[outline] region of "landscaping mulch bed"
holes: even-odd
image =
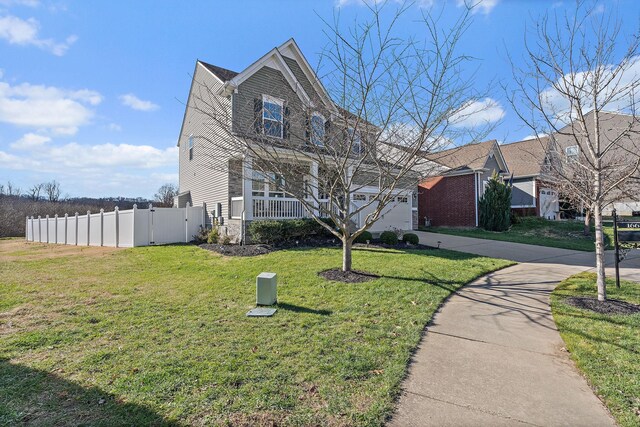
[[[640,313],[640,305],[633,304],[625,301],[612,299],[605,301],[598,301],[597,298],[587,297],[569,297],[564,300],[565,303],[578,308],[592,311],[600,314],[615,315],[630,315]]]
[[[219,253],[228,256],[238,256],[242,257],[262,255],[272,252],[276,249],[269,245],[260,244],[254,245],[230,245],[208,244],[202,244],[198,246],[203,249]]]
[[[341,242],[336,239],[319,239],[319,238],[277,245],[259,244],[247,245],[229,244],[231,245],[211,244],[199,244],[200,248],[218,253],[227,256],[238,256],[242,257],[262,255],[279,250],[301,248],[337,247],[341,247]],[[410,249],[429,250],[437,248],[421,244],[413,245],[401,241],[396,245],[389,245],[376,242],[368,244],[354,243],[353,248],[375,248],[398,249]]]
[[[370,273],[362,271],[354,270],[345,272],[340,269],[330,269],[319,272],[318,275],[328,280],[337,281],[347,283],[358,283],[367,282],[379,278],[380,276]]]

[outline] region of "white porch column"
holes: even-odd
[[[244,214],[244,220],[253,220],[253,209],[252,186],[253,169],[252,166],[252,158],[246,155],[243,159],[243,192]]]
[[[314,202],[313,201],[314,207],[314,214],[318,216],[318,211],[319,207],[317,202],[319,194],[318,181],[318,161],[312,161],[310,168],[310,178],[311,176],[310,183],[311,189]]]

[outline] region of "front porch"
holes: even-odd
[[[292,163],[290,167],[280,175],[268,172],[254,170],[252,159],[233,159],[229,166],[229,221],[236,223],[242,223],[247,221],[271,219],[280,220],[307,218],[311,217],[310,209],[314,214],[324,217],[329,216],[330,209],[337,209],[330,206],[329,198],[323,198],[323,171],[319,171],[318,163],[313,161]],[[387,207],[371,230],[375,231],[389,229],[413,230],[413,207],[415,200],[410,189],[400,189]],[[364,223],[366,216],[376,209],[377,202],[364,207],[378,195],[379,188],[367,185],[369,177],[363,177],[361,182],[356,182],[351,198],[352,212],[364,206],[352,219],[354,226],[359,227]],[[299,197],[303,197],[308,203],[301,203]]]

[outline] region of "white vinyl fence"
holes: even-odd
[[[190,242],[198,232],[200,227],[205,225],[205,207],[192,207],[188,205],[184,208],[154,208],[150,205],[148,209],[138,209],[135,204],[133,209],[120,211],[117,206],[113,212],[105,212],[101,210],[98,214],[89,212],[85,215],[68,215],[42,218],[26,217],[26,241],[61,244],[91,246],[131,247],[184,242]]]

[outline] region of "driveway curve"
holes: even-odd
[[[594,257],[593,253],[420,232],[421,243],[465,252],[517,261],[517,265],[489,274],[463,287],[450,298],[434,317],[413,357],[396,412],[390,422],[390,426],[478,426],[523,425],[546,426],[615,426],[614,420],[570,360],[551,314],[549,301],[550,295],[558,282],[573,274],[593,268]],[[640,280],[640,254],[632,253],[621,275],[631,280]]]

